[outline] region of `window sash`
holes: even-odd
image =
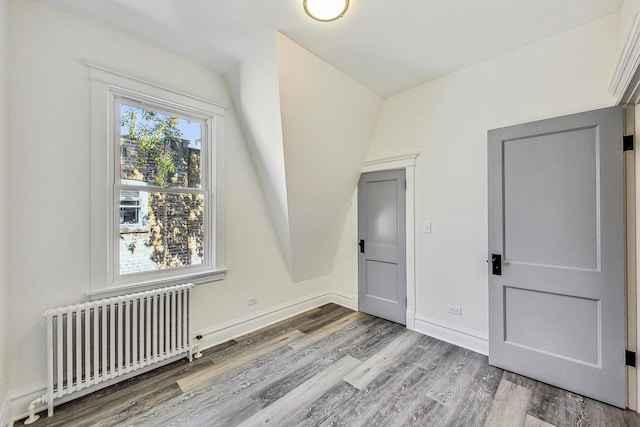
[[[215,142],[211,132],[211,117],[199,115],[179,107],[171,107],[157,101],[140,101],[135,99],[131,96],[126,96],[115,94],[114,97],[113,113],[114,139],[113,144],[116,151],[115,156],[114,169],[114,185],[122,181],[120,161],[123,150],[135,148],[135,144],[130,144],[122,145],[121,141],[123,136],[121,132],[120,119],[121,109],[123,105],[131,106],[161,114],[188,120],[200,124],[202,130],[201,137],[200,160],[200,189],[205,190],[211,187],[211,171],[215,160],[210,158],[209,151],[213,150],[212,144]],[[178,189],[185,188],[195,188],[193,187],[173,186],[169,185],[165,186],[154,186],[153,184],[145,182],[144,185],[150,187]]]
[[[187,111],[177,106],[170,106],[158,101],[150,101],[143,98],[139,100],[134,97],[114,93],[112,105],[113,111],[113,137],[111,142],[113,155],[112,170],[112,195],[113,217],[111,234],[113,239],[111,268],[114,285],[127,285],[133,283],[169,279],[176,276],[212,270],[215,266],[215,238],[212,225],[212,221],[214,209],[211,202],[216,199],[211,195],[213,165],[215,161],[210,154],[214,142],[211,130],[211,118],[195,114],[191,111]],[[203,255],[201,264],[175,266],[141,272],[121,273],[120,231],[123,225],[120,221],[120,191],[132,191],[152,193],[201,195],[203,199]],[[121,163],[122,149],[121,140],[123,136],[121,132],[120,117],[122,105],[127,105],[167,115],[200,123],[202,127],[200,155],[200,188],[177,186],[160,186],[149,183],[134,184],[130,183],[123,184],[121,174]]]

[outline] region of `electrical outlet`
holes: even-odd
[[[254,305],[258,303],[258,298],[257,296],[253,296],[253,297],[248,298],[248,305]]]
[[[423,227],[423,232],[426,234],[430,234],[432,231],[432,225],[431,221],[425,221]]]
[[[462,311],[461,307],[452,305],[448,305],[448,313],[451,314],[460,316],[462,315]]]

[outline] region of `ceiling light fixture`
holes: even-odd
[[[303,0],[303,6],[306,13],[312,18],[318,21],[325,22],[330,22],[341,18],[347,11],[349,4],[349,0]]]

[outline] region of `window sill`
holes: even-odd
[[[180,276],[174,276],[168,279],[148,281],[123,285],[117,285],[105,288],[92,290],[85,292],[86,296],[91,300],[107,297],[122,295],[129,293],[143,291],[168,286],[186,283],[191,283],[198,285],[205,283],[219,281],[224,279],[228,270],[226,267],[221,269],[193,274],[187,274]]]

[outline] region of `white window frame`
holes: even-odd
[[[87,295],[92,297],[189,282],[197,284],[221,280],[225,277],[223,227],[223,155],[224,115],[226,106],[188,94],[85,60],[88,67],[91,84],[91,282]],[[130,103],[158,111],[169,112],[180,117],[196,120],[203,123],[203,141],[201,151],[201,162],[209,162],[203,166],[202,187],[205,192],[205,211],[204,215],[205,251],[202,264],[149,272],[121,275],[119,271],[119,195],[116,190],[120,188],[120,102]]]

